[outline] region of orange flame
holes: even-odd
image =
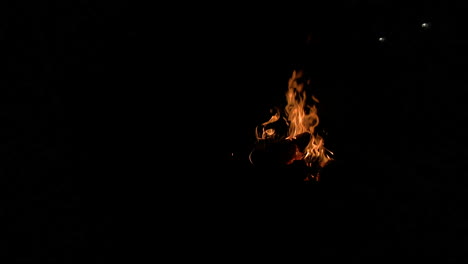
[[[257,140],[285,140],[294,141],[300,138],[309,140],[303,148],[296,147],[296,152],[286,164],[290,164],[297,160],[303,160],[309,167],[317,166],[321,169],[334,158],[330,156],[334,154],[325,147],[323,138],[317,134],[315,130],[319,124],[319,118],[316,106],[319,102],[317,98],[313,96],[308,97],[305,87],[303,71],[298,71],[294,70],[288,82],[288,89],[286,93],[286,99],[287,103],[284,109],[284,115],[282,119],[279,109],[267,122],[262,123],[262,125],[256,128],[256,132]],[[285,135],[281,135],[281,131],[278,130],[278,126],[273,125],[282,122],[286,128]],[[313,103],[310,105],[307,99],[312,99]],[[310,84],[309,79],[306,84]],[[258,128],[262,128],[260,132]],[[305,135],[308,137],[303,137]]]
[[[304,88],[304,82],[299,82],[303,77],[303,71],[294,71],[288,82],[288,90],[286,94],[287,104],[285,109],[287,118],[289,122],[289,132],[287,138],[291,140],[304,133],[309,133],[311,138],[308,144],[305,148],[302,154],[302,157],[310,167],[317,162],[320,167],[324,166],[332,159],[329,154],[334,154],[325,148],[324,143],[324,139],[315,132],[315,128],[319,125],[319,118],[316,105],[309,105],[307,101],[307,94]],[[309,97],[316,103],[319,103],[318,99],[313,96]]]

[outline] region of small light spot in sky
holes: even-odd
[[[430,28],[430,23],[423,23],[422,22],[421,27],[426,29]]]
[[[379,42],[383,42],[387,40],[385,39],[387,38],[381,37],[377,40],[379,40]]]

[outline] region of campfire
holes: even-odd
[[[286,107],[273,109],[271,118],[267,121],[255,127],[256,144],[249,157],[252,164],[257,167],[275,170],[282,168],[286,169],[291,168],[300,168],[301,173],[300,178],[303,182],[320,182],[320,172],[332,159],[333,153],[324,146],[324,138],[317,133],[316,129],[319,124],[319,118],[317,108],[319,101],[316,97],[308,93],[310,86],[310,80],[306,79],[302,70],[294,70],[288,82],[288,89],[286,93]]]

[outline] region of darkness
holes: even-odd
[[[2,240],[2,256],[15,259],[11,263],[113,263],[128,256],[133,259],[148,255],[154,258],[168,252],[172,259],[231,260],[285,258],[289,261],[322,257],[360,261],[384,256],[393,260],[434,260],[446,263],[466,261],[465,177],[466,165],[465,95],[468,45],[462,4],[439,1],[413,1],[406,3],[373,0],[304,4],[270,4],[259,7],[235,5],[190,5],[150,7],[126,2],[58,1],[54,3],[3,3],[1,33],[3,56],[1,102],[3,123],[2,142],[2,213],[7,222]],[[258,171],[247,159],[255,144],[254,127],[269,119],[271,107],[283,107],[289,76],[296,69],[303,69],[310,77],[315,96],[319,99],[320,132],[324,135],[327,147],[335,153],[335,160],[322,170],[322,182],[312,185],[291,186],[268,182],[268,173]]]
[[[20,2],[6,1],[1,4],[1,27],[0,31],[2,54],[1,97],[2,139],[1,147],[2,159],[1,182],[3,231],[1,237],[1,255],[6,263],[108,263],[118,255],[115,250],[117,238],[123,233],[116,230],[117,203],[122,211],[122,193],[116,195],[117,178],[126,171],[121,165],[118,174],[115,167],[118,160],[122,161],[124,155],[120,153],[129,143],[123,136],[122,128],[134,126],[134,122],[130,122],[128,109],[132,100],[132,96],[123,96],[136,84],[135,79],[138,73],[135,60],[134,43],[137,34],[134,10],[128,3],[115,1],[107,3],[90,1]]]

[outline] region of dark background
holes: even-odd
[[[129,193],[117,188],[121,175],[130,172],[122,162],[128,152],[130,141],[126,139],[124,130],[135,125],[129,118],[137,112],[128,110],[136,96],[126,96],[138,84],[136,63],[142,64],[142,60],[136,60],[137,17],[134,7],[122,1],[52,1],[47,2],[8,1],[0,3],[1,23],[0,30],[2,67],[0,92],[2,128],[1,137],[2,168],[1,173],[1,206],[3,225],[1,239],[1,250],[2,263],[108,263],[119,254],[115,251],[117,238],[125,232],[117,230],[117,207],[123,211],[123,198]]]
[[[174,256],[241,258],[287,254],[289,258],[323,256],[358,260],[374,256],[408,257],[460,262],[466,258],[465,225],[465,102],[467,43],[463,6],[457,2],[429,1],[394,2],[381,0],[299,4],[281,3],[262,6],[189,4],[151,8],[136,3],[76,1],[49,3],[3,3],[1,35],[3,70],[1,81],[2,133],[2,210],[7,222],[2,242],[3,257],[12,257],[19,263],[109,263],[133,252],[152,253],[166,245],[175,250]],[[304,69],[311,77],[315,94],[319,101],[320,131],[324,132],[327,147],[335,153],[335,160],[323,172],[323,180],[319,185],[299,190],[300,197],[252,183],[253,171],[247,157],[255,143],[254,128],[269,118],[269,108],[284,104],[288,78],[294,69]],[[158,246],[144,242],[149,238],[161,238]]]

